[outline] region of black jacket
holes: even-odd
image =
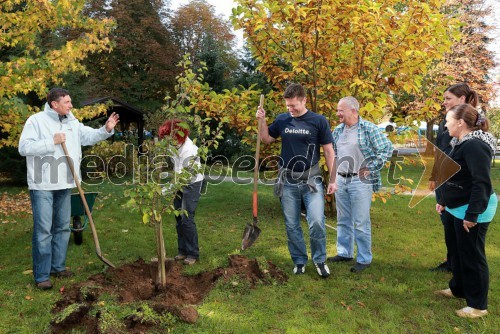
[[[440,174],[440,167],[443,159],[448,155],[452,148],[450,144],[452,138],[449,134],[448,130],[445,126],[446,121],[442,120],[439,125],[435,142],[436,147],[434,157],[434,163],[429,181],[433,181],[436,182],[436,187],[442,184],[444,178],[447,176]],[[439,198],[440,194],[436,191],[436,199],[439,203]]]
[[[490,175],[490,171],[493,151],[489,143],[473,136],[471,138],[455,145],[448,155],[462,168],[458,172],[436,190],[439,194],[438,199],[438,203],[446,207],[454,208],[468,204],[468,208],[464,220],[476,222],[478,215],[486,210],[490,196],[493,192]],[[440,168],[446,169],[451,167],[449,163],[445,160],[441,164]],[[481,131],[475,131],[481,133]]]

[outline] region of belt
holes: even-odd
[[[350,178],[358,175],[358,173],[344,173],[338,172],[337,174],[345,178]]]

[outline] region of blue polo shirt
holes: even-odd
[[[327,120],[324,116],[308,110],[305,114],[299,117],[293,117],[288,113],[284,113],[277,116],[275,120],[269,127],[269,132],[270,136],[276,139],[281,136],[282,138],[280,166],[291,170],[295,172],[303,172],[318,163],[320,158],[320,147],[333,142],[332,134]]]

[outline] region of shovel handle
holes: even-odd
[[[106,259],[102,256],[100,247],[95,226],[93,220],[92,215],[85,197],[84,192],[82,188],[74,167],[73,161],[69,155],[65,142],[64,141],[61,145],[65,155],[72,175],[78,190],[81,199],[84,206],[85,212],[88,218],[92,233],[97,254],[100,259],[110,267],[115,268],[115,267],[110,261]]]
[[[260,151],[260,143],[261,141],[260,134],[262,126],[262,120],[258,118],[257,139],[255,157],[254,175],[253,202],[253,218],[257,217],[258,209],[258,198],[257,194],[258,184],[259,169]],[[264,94],[261,94],[260,97],[259,108],[263,107],[264,103]]]

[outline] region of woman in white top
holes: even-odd
[[[184,264],[191,265],[195,263],[199,257],[198,237],[196,225],[194,220],[195,212],[201,193],[202,184],[204,176],[196,170],[201,166],[198,154],[198,148],[188,136],[189,130],[181,126],[182,120],[166,120],[159,129],[159,139],[170,138],[172,141],[172,145],[175,145],[176,149],[170,158],[174,164],[174,173],[180,173],[187,171],[193,174],[191,181],[188,185],[184,186],[181,191],[178,191],[174,200],[174,206],[176,210],[186,210],[180,215],[175,217],[177,222],[176,227],[178,238],[178,253],[175,257],[175,261],[183,261]]]

